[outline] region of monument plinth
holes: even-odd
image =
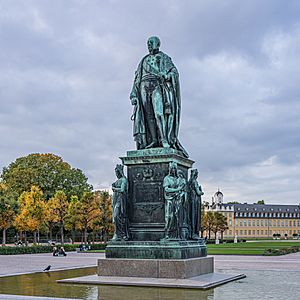
[[[131,240],[136,241],[159,241],[165,237],[165,204],[163,182],[165,177],[169,172],[169,163],[173,161],[177,162],[178,170],[180,170],[187,181],[188,169],[192,167],[193,161],[182,156],[179,151],[173,149],[155,148],[149,149],[132,151],[128,151],[126,157],[121,157],[123,164],[127,166],[127,170],[129,189],[128,213],[130,228]]]

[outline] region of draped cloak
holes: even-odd
[[[144,75],[148,73],[155,76],[159,79],[163,98],[163,104],[165,112],[164,114],[166,127],[167,140],[171,148],[177,149],[182,152],[184,156],[188,157],[188,154],[179,141],[178,137],[180,120],[181,104],[180,92],[179,75],[177,69],[168,55],[160,51],[155,55],[159,55],[159,73],[155,70],[145,70],[144,63],[149,54],[144,57],[139,64],[136,72],[135,73],[135,78],[132,90],[129,98],[137,97],[138,101],[135,107],[132,119],[134,123],[133,126],[133,133],[134,139],[137,143],[138,150],[147,147],[147,137],[149,133],[147,132],[145,116],[141,100],[140,86]],[[165,74],[169,75],[170,79],[165,81],[160,74]],[[166,109],[169,109],[168,113]]]

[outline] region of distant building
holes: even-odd
[[[223,203],[223,193],[218,190],[212,198],[212,204],[204,207],[205,212],[206,211],[220,212],[227,217],[228,230],[224,231],[223,238],[233,238],[236,234],[241,238],[268,238],[273,237],[273,234],[280,234],[282,238],[286,235],[290,238],[295,234],[300,234],[300,205],[251,204],[237,204]]]

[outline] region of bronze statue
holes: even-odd
[[[134,122],[133,131],[133,135],[138,149],[143,149],[159,147],[170,148],[176,149],[182,152],[184,156],[188,157],[187,153],[178,140],[181,107],[179,78],[179,74],[170,57],[159,50],[160,45],[160,41],[158,37],[150,37],[147,42],[149,53],[141,61],[135,74],[135,78],[132,90],[130,95],[131,103],[135,106],[132,118]]]
[[[201,187],[198,183],[197,180],[198,174],[198,170],[196,169],[192,169],[191,171],[191,175],[188,184],[188,197],[190,205],[190,218],[191,234],[191,238],[194,239],[199,239],[199,234],[201,223],[201,197],[204,193],[202,191]]]
[[[115,226],[115,231],[112,240],[116,241],[119,240],[129,240],[128,223],[127,207],[128,191],[128,181],[124,174],[123,165],[116,165],[115,172],[117,177],[117,181],[112,184],[113,196],[113,212],[112,214],[113,218],[113,222]]]
[[[182,211],[183,204],[186,198],[186,182],[183,178],[178,175],[177,164],[176,162],[170,162],[169,167],[169,173],[164,179],[163,185],[164,189],[165,207],[165,239],[181,239],[181,227],[183,222],[183,218]]]

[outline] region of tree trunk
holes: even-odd
[[[2,246],[5,246],[6,244],[6,228],[4,228],[3,231],[2,242]]]
[[[84,244],[87,245],[87,225],[84,229]]]
[[[61,243],[63,247],[64,244],[64,229],[63,222],[61,222],[60,226],[61,238]]]
[[[72,244],[74,244],[76,236],[75,235],[75,230],[72,230]]]
[[[53,235],[52,230],[53,230],[53,226],[52,222],[50,222],[49,227],[49,233],[50,237],[49,237],[51,241],[53,239]]]
[[[34,242],[36,245],[37,241],[37,231],[34,231]]]
[[[37,234],[37,241],[39,245],[40,239],[40,233],[38,229]]]
[[[211,229],[208,229],[208,239],[211,239]]]

